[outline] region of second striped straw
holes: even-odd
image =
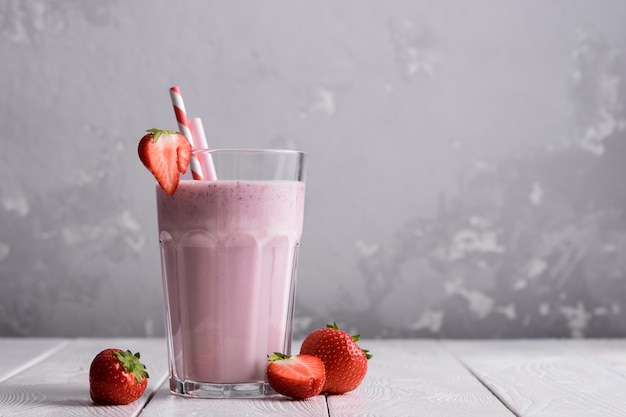
[[[176,118],[179,130],[190,142],[194,150],[201,149],[208,149],[208,146],[200,118],[198,119],[193,119],[193,127],[188,118],[180,89],[177,85],[170,88],[170,95]],[[215,171],[211,160],[208,159],[201,162],[197,155],[192,155],[190,163],[193,180],[216,180]],[[195,131],[191,129],[195,126]]]
[[[209,149],[209,148],[201,118],[192,118],[188,119],[190,130],[191,128],[191,134],[195,144],[198,149]],[[209,180],[217,180],[217,176],[215,170],[211,154],[209,153],[201,153],[198,158],[204,175],[204,179]]]

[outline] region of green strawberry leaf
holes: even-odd
[[[269,362],[273,362],[277,361],[291,358],[291,356],[279,352],[275,352],[271,355],[266,355],[268,356],[268,360]]]
[[[154,128],[150,128],[152,129],[147,129],[146,132],[150,133],[154,133],[154,135],[153,142],[157,142],[159,138],[162,134],[180,134],[180,132],[175,131],[158,129]]]
[[[135,377],[138,383],[141,383],[144,377],[149,379],[149,376],[143,363],[140,362],[140,353],[133,354],[130,350],[123,352],[114,352],[114,354],[117,358],[122,364],[125,370],[133,374]]]

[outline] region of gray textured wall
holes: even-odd
[[[298,335],[333,319],[370,337],[415,336],[438,337],[626,336],[626,85],[626,2],[619,0],[577,1],[451,0],[204,1],[0,0],[0,335],[163,335],[161,288],[152,179],[136,157],[136,144],[147,127],[177,128],[167,93],[170,85],[181,85],[189,112],[203,118],[211,146],[294,147],[310,153],[305,232],[302,246],[297,307]]]

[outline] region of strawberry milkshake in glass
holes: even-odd
[[[266,381],[267,355],[277,351],[290,354],[291,346],[298,251],[303,224],[305,165],[305,154],[295,151],[271,150],[203,150],[194,153],[200,159],[212,158],[218,180],[181,180],[175,192],[168,196],[157,184],[156,193],[171,391],[185,396],[213,398],[260,397],[275,394]]]

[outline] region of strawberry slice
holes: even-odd
[[[166,130],[153,129],[149,129],[147,134],[140,140],[138,147],[139,158],[146,167],[155,177],[162,188],[168,195],[172,195],[175,191],[179,182],[179,173],[185,173],[190,161],[192,148],[187,138],[178,132]]]
[[[272,355],[268,355],[269,363],[267,369],[267,375],[269,384],[276,392],[299,400],[309,398],[319,394],[323,388],[326,377],[323,363],[319,358],[309,355],[301,355],[291,356],[276,352]]]

